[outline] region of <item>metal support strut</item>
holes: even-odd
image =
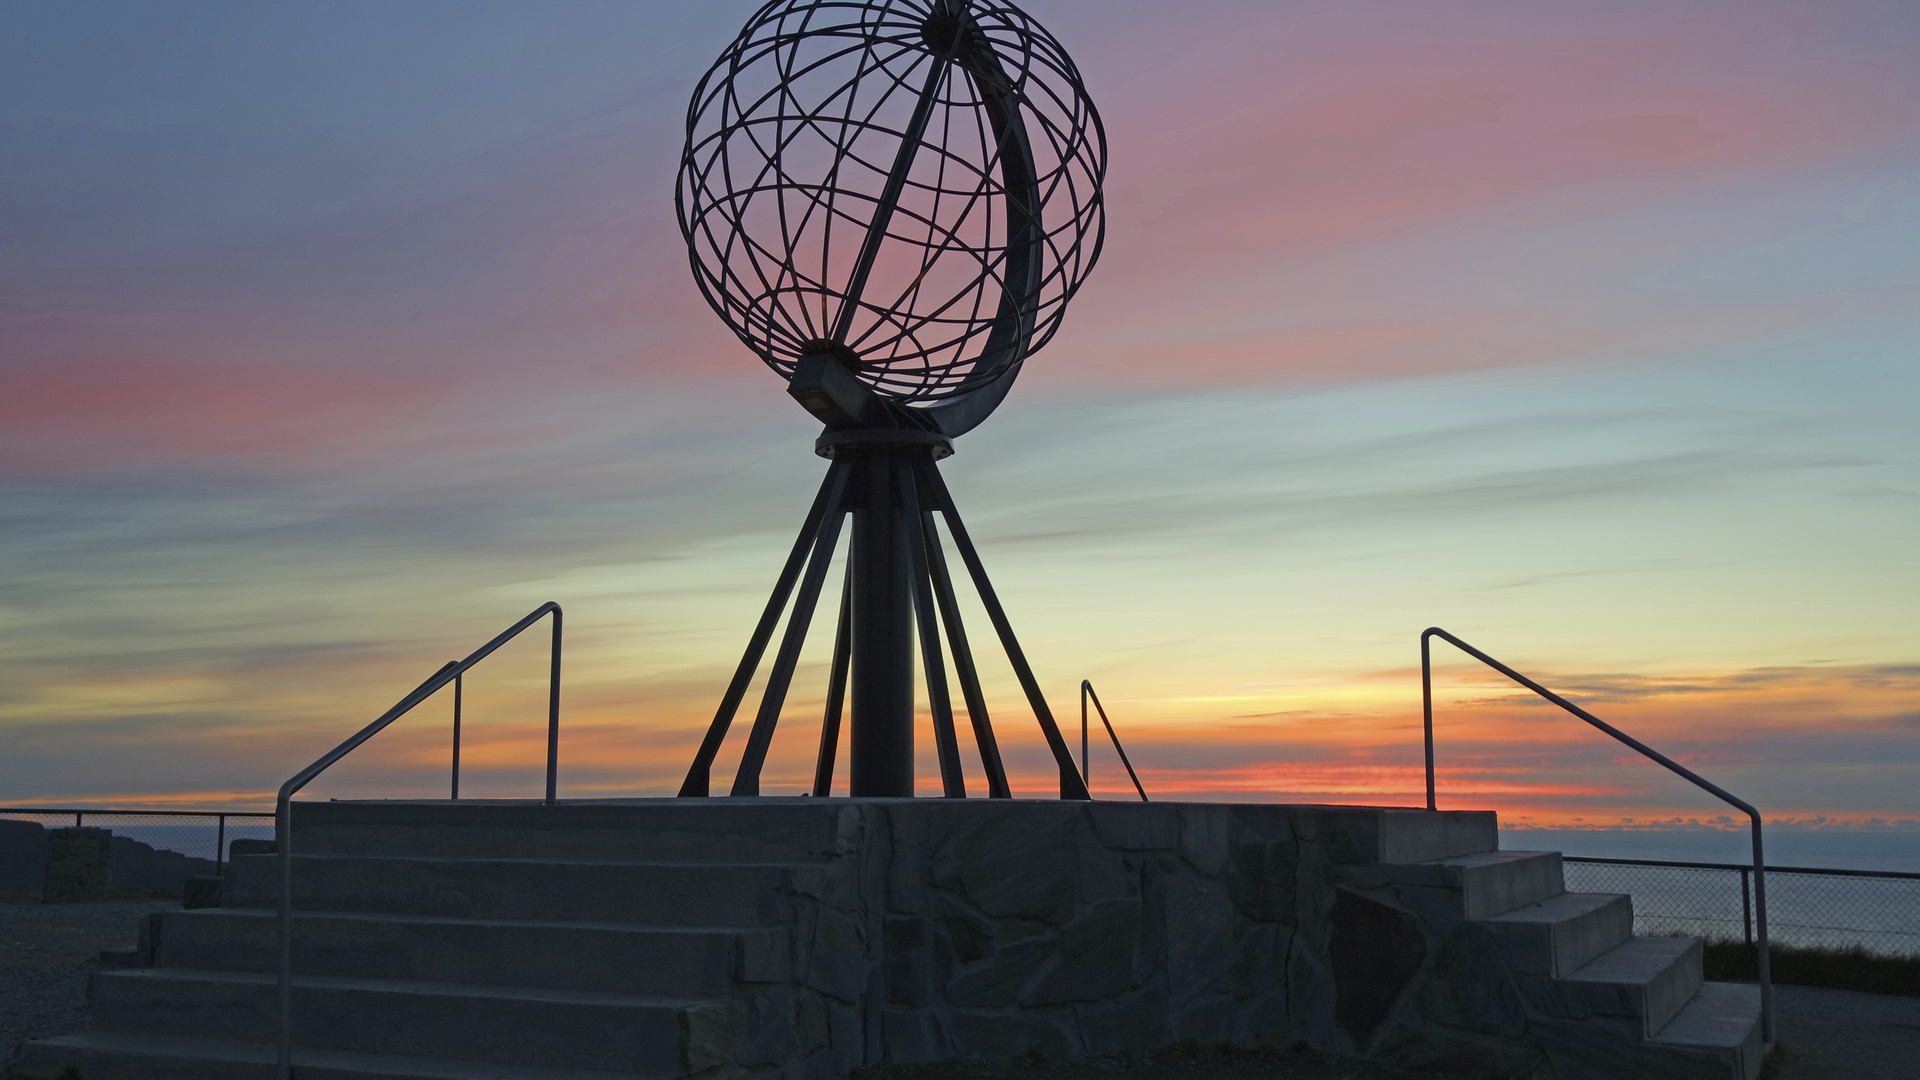
[[[1012,797],[942,546],[936,515],[943,519],[1060,770],[1060,798],[1088,799],[1087,789],[936,466],[928,443],[871,439],[842,443],[680,790],[681,797],[706,797],[715,759],[791,597],[791,611],[729,794],[736,796],[760,795],[760,777],[847,515],[853,516],[811,794],[831,795],[844,709],[851,705],[848,761],[849,793],[860,797],[911,797],[914,792],[914,643],[916,639],[945,797],[965,798],[966,786],[947,668],[949,652],[991,798]]]

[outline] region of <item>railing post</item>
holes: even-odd
[[[83,812],[75,811],[75,828],[82,827],[83,821]]]
[[[1437,811],[1436,798],[1431,678],[1430,639],[1433,632],[1431,628],[1422,632],[1420,638],[1424,729],[1426,796],[1427,810]]]
[[[550,805],[556,803],[557,783],[557,762],[559,735],[559,709],[562,654],[562,626],[563,612],[556,604],[552,610],[552,626],[549,707],[549,723],[545,802]]]
[[[224,863],[225,845],[224,838],[226,814],[219,814],[217,821],[216,852],[216,876],[224,876]]]
[[[290,802],[293,779],[282,788],[277,801],[275,820],[277,875],[279,879],[277,922],[277,1038],[276,1059],[278,1080],[292,1080],[291,981],[291,849]]]
[[[450,799],[458,801],[459,797],[461,735],[464,671],[455,677],[452,728],[451,769],[451,782]]]
[[[1088,680],[1083,680],[1081,688],[1082,737],[1081,758],[1081,771],[1083,781],[1090,787],[1089,734],[1088,695],[1090,684]]]
[[[1750,869],[1742,868],[1738,871],[1740,881],[1743,923],[1743,942],[1750,947],[1754,943],[1751,905],[1750,882]]]
[[[1777,1042],[1773,990],[1771,979],[1769,939],[1765,891],[1765,873],[1761,822],[1758,812],[1751,814],[1752,828],[1753,868],[1753,905],[1756,934],[1757,972],[1761,995],[1762,1030],[1763,1042],[1770,1045]]]

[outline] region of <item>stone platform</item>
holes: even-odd
[[[302,1078],[558,1080],[758,1076],[826,1080],[865,1064],[1040,1054],[1066,1058],[1174,1044],[1293,1045],[1417,1066],[1561,1080],[1656,1077],[1752,1080],[1759,1068],[1758,997],[1750,987],[1702,983],[1698,941],[1633,937],[1630,897],[1564,893],[1557,852],[1498,852],[1495,815],[1360,807],[1033,801],[763,798],[570,802],[305,803],[294,806],[296,1075]],[[275,855],[236,849],[219,908],[156,915],[143,934],[143,967],[99,973],[91,990],[96,1031],[29,1044],[18,1075],[52,1080],[71,1067],[88,1080],[271,1077]]]

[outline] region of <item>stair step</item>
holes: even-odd
[[[1484,920],[1502,940],[1515,969],[1523,974],[1559,977],[1571,973],[1632,937],[1633,913],[1631,897],[1625,894],[1563,893]]]
[[[492,858],[422,855],[392,856],[296,854],[293,859],[293,901],[296,909],[527,920],[622,922],[645,925],[760,926],[783,923],[781,893],[799,877],[821,874],[820,867],[771,864],[680,863],[561,859]],[[243,855],[232,860],[222,904],[224,908],[277,908],[279,879],[276,855]]]
[[[293,924],[293,965],[298,974],[595,991],[628,994],[723,994],[731,981],[772,982],[789,977],[785,930],[687,927],[650,927],[613,923],[464,919],[384,914],[296,912]],[[160,915],[156,967],[267,973],[277,969],[277,913],[262,909],[206,909]]]
[[[685,1059],[711,1057],[702,1047],[731,1044],[731,1009],[719,1002],[574,991],[298,975],[294,981],[295,1040],[308,1047],[374,1054],[415,1054],[526,1065],[619,1072],[690,1072]],[[266,974],[153,968],[98,973],[92,982],[91,1003],[96,1029],[119,1034],[162,1037],[187,1030],[213,1040],[265,1044],[276,1037],[276,979]]]
[[[1490,811],[1432,811],[1421,809],[1344,806],[1314,806],[1295,808],[1300,821],[1316,834],[1335,863],[1354,865],[1420,863],[1497,849],[1498,845],[1497,815]]]
[[[91,1032],[39,1040],[25,1045],[14,1066],[16,1074],[36,1080],[56,1080],[69,1068],[88,1080],[272,1080],[277,1074],[275,1045]],[[666,1073],[648,1074],[505,1065],[397,1054],[368,1054],[295,1047],[294,1060],[300,1080],[647,1080],[648,1076],[665,1080]]]
[[[1755,1080],[1759,1075],[1766,1049],[1762,1041],[1760,992],[1757,985],[1704,982],[1696,994],[1651,1040],[1657,1043],[1708,1050],[1728,1061],[1743,1080]]]
[[[1408,886],[1439,890],[1453,894],[1441,902],[1452,903],[1466,918],[1480,921],[1560,894],[1564,889],[1559,852],[1490,851],[1412,863],[1380,863],[1340,868],[1342,883],[1361,888]]]
[[[1442,860],[1434,864],[1457,874],[1462,897],[1463,915],[1469,919],[1486,919],[1559,895],[1564,891],[1561,855],[1558,851],[1490,851]]]
[[[529,800],[295,802],[292,807],[295,853],[372,854],[437,854],[491,857],[543,857],[740,863],[821,861],[841,852],[843,819],[851,809],[846,800],[765,797],[748,799],[657,799],[564,801],[551,805]]]
[[[1592,1014],[1639,1018],[1643,1037],[1649,1038],[1663,1027],[1694,997],[1702,983],[1702,947],[1699,939],[1678,937],[1634,937],[1597,957],[1570,974],[1546,981],[1553,1014],[1577,1019]]]

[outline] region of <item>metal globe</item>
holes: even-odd
[[[968,420],[943,424],[952,435],[972,426],[997,404],[1022,362],[1046,343],[1100,251],[1104,224],[1100,194],[1107,154],[1100,120],[1069,57],[1057,41],[1019,7],[994,0],[777,0],[761,8],[702,78],[691,101],[675,203],[696,279],[710,305],[753,352],[789,380],[808,355],[828,354],[898,410],[934,410],[973,394]]]

